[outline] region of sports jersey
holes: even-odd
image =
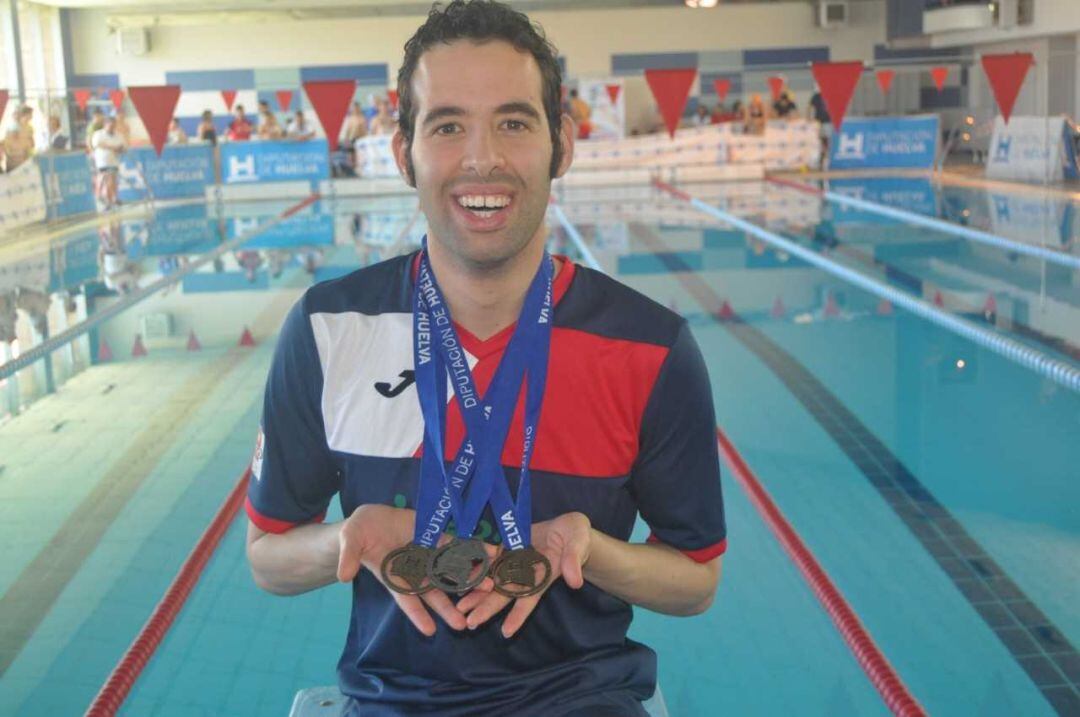
[[[555,305],[545,397],[531,464],[534,523],[577,510],[587,515],[595,529],[627,541],[639,513],[651,529],[651,537],[703,563],[725,552],[726,536],[711,390],[704,362],[683,318],[603,274],[562,260],[553,284]],[[261,429],[246,506],[249,517],[262,531],[279,532],[321,518],[336,494],[345,516],[366,502],[414,508],[424,425],[413,379],[412,296],[418,253],[380,263],[310,288],[285,319],[267,383]],[[632,606],[588,583],[577,592],[556,580],[515,637],[501,637],[501,614],[475,630],[456,632],[441,622],[431,639],[418,632],[372,573],[363,568],[353,582],[353,608],[348,636],[338,667],[340,689],[351,698],[352,714],[529,715],[638,715],[656,687],[656,655],[651,649],[627,638]],[[479,391],[486,390],[513,331],[513,326],[483,341],[457,327]],[[523,443],[524,397],[521,393],[501,460],[511,491],[516,493]],[[448,407],[444,460],[452,461],[464,437],[464,424],[455,400]],[[489,508],[477,530],[477,537],[499,542]]]

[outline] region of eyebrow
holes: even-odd
[[[423,119],[422,126],[426,127],[440,120],[451,117],[459,117],[468,114],[463,108],[456,106],[441,106],[434,108],[427,113]],[[496,110],[496,114],[502,115],[511,114],[522,114],[536,120],[540,120],[540,114],[530,103],[522,101],[516,101],[502,104]]]

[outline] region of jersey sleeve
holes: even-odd
[[[630,485],[640,513],[651,529],[649,542],[660,542],[680,550],[698,562],[707,562],[726,551],[726,527],[720,477],[715,417],[711,387],[703,357],[685,321],[658,374],[643,415],[638,457],[631,472]]]
[[[290,311],[281,330],[265,390],[262,418],[251,469],[246,510],[253,523],[263,531],[282,533],[301,523],[321,521],[332,498],[340,489],[340,474],[327,443],[321,408],[323,380],[322,367],[305,303],[302,299]]]

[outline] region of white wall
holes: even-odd
[[[122,84],[161,84],[167,71],[382,62],[389,63],[391,78],[396,73],[404,44],[422,21],[422,16],[297,21],[285,23],[226,23],[202,26],[162,26],[151,29],[152,52],[144,57],[118,56],[106,23],[107,13],[99,10],[72,10],[71,23],[75,73],[119,73]],[[852,3],[853,25],[843,30],[822,30],[814,26],[813,7],[806,1],[724,6],[711,10],[691,10],[680,7],[548,12],[531,13],[530,17],[541,24],[567,61],[570,76],[609,74],[612,53],[734,50],[746,48],[829,45],[834,59],[871,59],[874,44],[885,40],[884,0]]]
[[[998,43],[1059,34],[1080,32],[1080,0],[1034,0],[1034,15],[1032,24],[1015,26],[1007,29],[994,28],[959,32],[950,32],[938,33],[931,38],[932,47],[943,47],[977,45],[988,43]]]

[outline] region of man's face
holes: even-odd
[[[539,68],[533,56],[499,40],[478,44],[461,39],[424,52],[412,80],[415,113],[414,134],[410,148],[399,131],[394,137],[394,148],[399,168],[407,177],[410,157],[420,204],[429,224],[429,241],[436,242],[467,265],[479,268],[498,266],[515,257],[533,241],[543,241],[543,220],[550,195],[552,144],[542,98],[542,82]],[[556,176],[561,176],[569,166],[572,157],[571,120],[564,118],[560,129],[564,152]]]

